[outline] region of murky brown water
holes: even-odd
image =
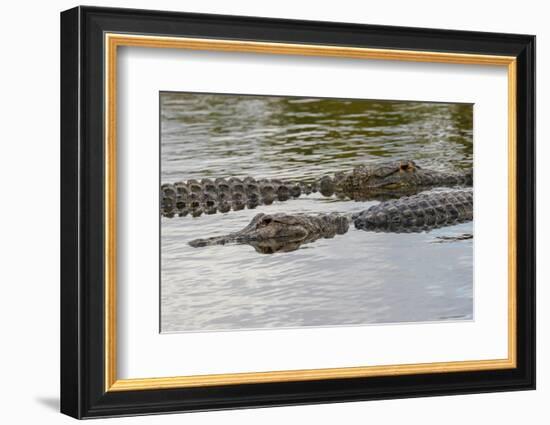
[[[376,203],[345,201],[313,194],[255,209],[195,217],[161,218],[161,331],[166,332],[344,325],[473,319],[473,240],[433,243],[438,236],[450,236],[473,232],[473,223],[467,223],[419,234],[387,234],[362,232],[351,228],[347,234],[306,244],[295,252],[261,255],[248,245],[236,245],[193,248],[186,243],[192,239],[220,235],[243,228],[258,212],[356,212]],[[161,182],[173,182],[190,178],[243,176],[293,178],[308,178],[345,170],[362,163],[408,158],[427,168],[448,170],[472,167],[472,107],[468,105],[400,102],[195,94],[161,93]]]

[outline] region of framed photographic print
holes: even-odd
[[[61,412],[81,418],[531,389],[535,388],[535,269],[534,36],[121,9],[78,7],[61,13],[61,190],[62,194],[61,369]]]

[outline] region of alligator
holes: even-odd
[[[373,200],[385,200],[415,194],[432,187],[472,186],[472,170],[457,172],[446,172],[424,169],[410,159],[359,166],[348,172],[340,172],[311,181],[295,181],[279,179],[255,179],[251,177],[240,179],[235,177],[210,179],[206,177],[200,181],[194,179],[182,182],[161,184],[161,214],[166,217],[208,214],[233,210],[241,210],[247,207],[252,209],[261,204],[269,205],[276,200],[284,201],[317,192],[326,197],[336,195],[340,198],[358,201]]]
[[[325,214],[288,214],[284,213],[270,214],[258,213],[247,226],[239,231],[222,236],[193,240],[188,243],[193,247],[200,247],[233,243],[250,245],[261,253],[289,252],[297,249],[303,244],[313,242],[321,238],[329,238],[347,233],[352,221],[356,229],[367,231],[400,233],[425,232],[438,228],[473,220],[473,189],[462,189],[431,191],[382,202],[358,213],[350,214],[329,213]]]
[[[278,213],[274,214],[258,213],[246,227],[239,231],[223,236],[193,240],[188,243],[193,247],[201,247],[215,245],[222,245],[230,243],[248,244],[254,247],[258,252],[267,253],[293,251],[303,244],[312,242],[320,238],[330,238],[348,232],[349,220],[347,216],[336,213],[314,215]]]

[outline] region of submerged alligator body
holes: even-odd
[[[283,201],[316,191],[327,197],[335,195],[359,201],[374,199],[381,200],[414,194],[431,187],[442,186],[447,187],[472,185],[472,171],[458,172],[441,172],[422,168],[413,161],[405,160],[356,167],[351,172],[340,172],[332,176],[326,176],[311,182],[301,182],[276,179],[255,179],[251,177],[240,179],[234,177],[227,179],[220,178],[214,179],[191,180],[175,183],[166,183],[161,186],[161,214],[166,217],[208,214],[255,207],[261,204],[268,205],[276,200]]]
[[[255,216],[249,224],[241,230],[224,236],[192,240],[189,244],[194,247],[199,247],[235,243],[252,245],[259,253],[289,252],[298,249],[302,244],[309,243],[321,238],[330,238],[347,232],[351,221],[357,229],[368,231],[404,233],[429,231],[433,229],[473,220],[473,192],[470,188],[461,190],[453,190],[433,191],[382,202],[356,214],[341,214],[335,213],[314,215],[281,213],[268,215],[261,213]]]
[[[384,202],[373,206],[357,214],[352,217],[355,227],[362,230],[371,231],[405,233],[426,231],[463,222],[473,220],[473,190],[469,188],[462,190],[447,190],[427,192]]]

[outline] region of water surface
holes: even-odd
[[[270,255],[260,254],[247,244],[192,248],[186,243],[193,239],[220,235],[241,229],[259,212],[356,212],[377,202],[356,202],[312,194],[297,199],[230,213],[161,219],[161,332],[168,332],[328,326],[473,319],[473,240],[436,243],[438,236],[455,236],[473,232],[473,223],[466,223],[418,234],[364,233],[351,227],[347,234],[302,245],[297,251]],[[307,179],[350,169],[359,164],[406,158],[415,160],[421,166],[442,170],[455,170],[472,167],[472,105],[408,102],[172,93],[161,93],[161,182],[174,182],[193,178],[243,176]]]

